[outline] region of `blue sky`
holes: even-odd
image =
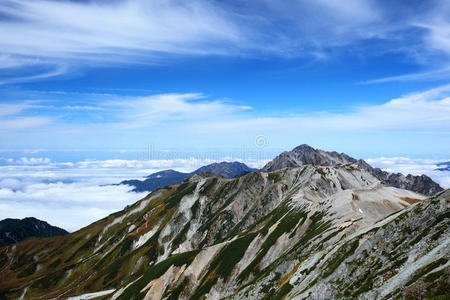
[[[112,158],[135,159],[140,149],[170,150],[184,156],[191,152],[220,151],[226,156],[246,148],[251,156],[264,150],[267,157],[305,142],[319,148],[346,152],[357,157],[403,156],[429,158],[447,158],[450,149],[450,4],[446,1],[378,1],[364,0],[342,1],[332,0],[276,1],[272,0],[248,1],[173,0],[59,1],[31,1],[5,0],[0,3],[0,148],[6,157],[33,156],[38,150],[55,160],[105,159]],[[264,137],[264,148],[254,143],[258,137]]]
[[[76,230],[143,197],[129,191],[130,187],[110,184],[169,168],[188,172],[208,163],[224,160],[239,160],[258,168],[279,153],[304,143],[326,150],[334,150],[365,159],[371,164],[389,171],[428,175],[445,188],[450,187],[450,172],[436,171],[437,163],[450,160],[450,2],[442,0],[417,1],[413,0],[287,0],[228,1],[210,0],[79,0],[1,0],[0,5],[0,218],[34,216],[70,230]]]

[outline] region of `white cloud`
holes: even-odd
[[[62,75],[68,72],[69,68],[66,64],[51,64],[51,67],[44,71],[31,75],[21,75],[10,78],[0,79],[0,85],[10,84],[17,83],[32,81],[49,78],[57,76]],[[44,60],[41,64],[48,65]],[[32,61],[32,65],[36,65],[36,62]],[[24,63],[22,66],[26,66]]]
[[[16,77],[0,79],[0,84],[12,83],[42,79],[63,74],[80,67],[119,64],[154,64],[174,55],[210,55],[259,56],[267,54],[310,57],[314,60],[326,58],[335,49],[344,46],[356,46],[350,50],[355,51],[367,40],[385,41],[386,45],[381,47],[381,52],[398,51],[402,53],[415,53],[416,57],[425,57],[435,50],[449,52],[448,32],[449,26],[445,5],[438,2],[430,2],[425,9],[413,9],[413,13],[409,14],[411,7],[399,5],[397,9],[380,1],[366,0],[339,1],[333,0],[282,1],[266,0],[250,2],[237,8],[235,3],[219,1],[194,0],[190,1],[168,0],[66,1],[43,0],[29,1],[5,0],[0,3],[0,12],[7,17],[0,20],[0,38],[2,42],[0,53],[0,68],[16,68]],[[424,31],[411,36],[406,33],[419,27]],[[38,67],[34,74],[29,74],[30,66]],[[367,48],[359,53],[367,54]],[[375,49],[377,56],[380,49]]]
[[[15,115],[29,109],[36,107],[36,105],[29,101],[23,101],[25,102],[17,103],[0,103],[0,117],[3,117],[11,115]]]
[[[59,75],[67,71],[67,62],[80,62],[95,65],[107,62],[128,63],[146,63],[158,61],[160,56],[164,54],[222,54],[230,48],[238,48],[242,33],[231,21],[232,17],[217,7],[206,1],[193,1],[185,2],[173,0],[132,1],[128,0],[96,2],[50,1],[21,1],[5,0],[0,3],[0,12],[8,17],[0,20],[0,39],[2,40],[1,59],[9,67],[22,67],[27,64],[55,65],[54,70],[17,78],[10,78],[0,82],[0,84],[32,80]]]
[[[21,117],[23,118],[8,119],[0,120],[0,131],[7,131],[20,129],[33,128],[45,125],[50,123],[51,119],[50,118],[42,117]]]
[[[382,78],[360,82],[359,84],[373,84],[391,82],[419,81],[429,81],[434,80],[445,79],[450,77],[450,67],[430,71],[401,75]]]
[[[426,30],[428,34],[426,36],[424,42],[426,46],[430,51],[434,50],[450,55],[450,7],[449,3],[444,1],[439,5],[435,6],[428,12],[424,16],[419,16],[414,25],[418,27]]]
[[[361,82],[363,84],[373,84],[390,82],[440,80],[450,78],[450,5],[445,1],[429,1],[429,7],[413,14],[407,18],[401,19],[408,29],[414,32],[407,37],[408,43],[402,47],[401,51],[411,56],[416,62],[425,67],[425,70],[408,74],[387,77]],[[421,37],[417,42],[409,42],[417,36]]]
[[[2,28],[11,30],[8,34],[9,38],[15,34],[29,37],[29,39],[4,40],[4,47],[25,55],[37,55],[54,57],[60,55],[76,57],[81,54],[85,58],[98,59],[97,55],[112,55],[119,54],[126,55],[128,51],[134,51],[138,54],[144,51],[176,53],[216,52],[213,43],[234,41],[238,38],[237,29],[226,21],[226,14],[219,9],[203,1],[191,1],[187,3],[172,0],[168,1],[153,0],[148,1],[82,2],[56,1],[13,1],[5,0],[0,8],[2,12],[10,16],[16,20],[2,22]],[[197,43],[202,44],[207,48],[201,50]]]
[[[370,105],[357,107],[352,111],[345,113],[312,112],[306,115],[281,117],[275,117],[253,118],[246,116],[237,120],[200,123],[193,127],[204,132],[209,130],[230,131],[239,130],[243,128],[271,133],[284,131],[285,132],[304,130],[315,132],[331,131],[386,130],[432,131],[446,133],[450,132],[450,84],[422,92],[404,96],[379,105]]]
[[[25,157],[23,157],[19,159],[14,161],[13,163],[28,165],[48,164],[51,162],[51,159],[47,158],[38,158],[30,157],[32,158]]]
[[[246,111],[252,108],[248,106],[239,106],[223,102],[224,101],[207,99],[203,94],[162,94],[146,97],[141,97],[133,99],[126,99],[123,101],[117,101],[105,104],[110,106],[117,118],[124,119],[118,125],[132,128],[143,127],[173,121],[194,121],[209,119],[223,119],[241,111]]]
[[[117,183],[125,179],[140,177],[147,174],[143,170],[117,167],[113,168],[81,168],[78,164],[69,162],[63,163],[50,162],[44,158],[26,158],[28,159],[8,160],[10,165],[0,166],[0,219],[7,218],[20,218],[32,216],[69,230],[76,230],[125,207],[142,198],[145,194],[129,193],[130,187],[126,186],[115,186],[110,184]]]
[[[315,52],[318,50],[325,50],[328,48],[345,46],[362,40],[374,38],[385,38],[389,32],[396,29],[390,21],[386,18],[386,14],[381,3],[369,0],[355,0],[343,2],[338,0],[313,0],[285,2],[273,0],[262,1],[269,7],[266,17],[270,20],[272,25],[276,24],[275,28],[283,25],[277,24],[281,21],[288,22],[284,32],[276,32],[276,34],[285,34],[289,51],[302,49],[303,52]]]
[[[265,1],[252,3],[238,11],[224,3],[199,0],[186,2],[174,0],[131,1],[131,0],[84,2],[56,1],[43,0],[35,1],[24,1],[4,0],[0,5],[0,12],[8,16],[0,22],[0,37],[2,41],[2,59],[9,67],[22,65],[28,61],[34,65],[38,56],[43,64],[59,63],[63,60],[82,61],[97,64],[103,61],[126,62],[153,62],[165,54],[192,54],[196,55],[225,54],[240,55],[249,50],[256,50],[260,52],[286,52],[286,46],[296,49],[314,46],[324,47],[323,43],[328,40],[328,45],[346,43],[350,40],[376,35],[373,27],[370,31],[367,26],[382,20],[381,10],[370,0],[349,1],[344,6],[340,1],[329,0],[311,1],[283,4],[278,1]],[[289,19],[296,26],[286,26],[293,33],[283,29],[277,31],[273,25],[281,19]],[[299,34],[301,38],[300,48],[292,42]],[[317,17],[323,21],[323,26],[317,27]],[[315,40],[307,40],[312,36],[316,36]],[[322,35],[320,42],[316,38]]]
[[[54,183],[35,183],[27,184],[20,182],[12,182],[10,178],[0,181],[0,219],[11,217],[18,218],[22,218],[32,216],[49,222],[50,223],[72,231],[104,217],[113,212],[119,210],[143,197],[145,194],[128,193],[129,187],[123,186],[96,186],[85,182],[67,183],[58,182]],[[22,185],[27,185],[21,189],[16,189]]]
[[[39,60],[35,59],[25,58],[21,57],[17,57],[13,55],[7,54],[0,54],[0,70],[2,69],[6,69],[15,68],[34,65],[39,64]]]
[[[400,97],[381,104],[357,106],[340,113],[321,111],[300,114],[293,111],[283,111],[282,107],[271,116],[264,116],[259,112],[244,105],[238,105],[228,100],[218,100],[199,94],[165,94],[142,97],[113,97],[98,102],[88,114],[81,110],[68,110],[64,108],[52,107],[52,113],[72,114],[78,122],[67,121],[63,118],[53,119],[46,117],[28,117],[21,114],[0,118],[0,124],[9,124],[14,127],[4,127],[0,131],[0,138],[11,141],[8,147],[13,148],[20,148],[24,141],[29,141],[24,147],[29,147],[30,141],[37,147],[47,148],[73,148],[74,140],[81,149],[97,148],[101,145],[105,145],[104,150],[113,147],[117,149],[138,145],[157,143],[158,147],[213,147],[220,147],[253,144],[254,137],[261,134],[271,141],[298,138],[300,134],[316,136],[323,134],[355,134],[363,132],[382,133],[389,137],[396,132],[415,134],[448,136],[450,132],[450,84],[432,89]]]
[[[23,101],[19,103],[0,103],[0,131],[7,131],[17,129],[21,129],[40,126],[50,123],[50,118],[45,117],[25,116],[24,117],[23,113],[41,107],[37,103],[37,101]]]
[[[85,110],[86,111],[93,111],[102,110],[102,108],[94,106],[84,105],[68,105],[70,106],[65,106],[64,109],[70,110],[81,111]]]

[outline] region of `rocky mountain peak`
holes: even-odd
[[[269,172],[288,167],[296,167],[309,164],[317,166],[332,166],[357,163],[357,160],[343,153],[334,152],[329,152],[314,148],[306,144],[295,147],[293,150],[282,153],[262,168],[262,171]]]
[[[296,147],[291,151],[296,152],[309,152],[307,151],[313,152],[317,150],[307,144],[302,144]]]
[[[400,188],[406,189],[426,195],[431,196],[438,192],[444,190],[440,186],[429,177],[425,175],[414,176],[414,175],[391,174],[378,168],[374,168],[362,159],[356,159],[344,153],[339,153],[335,151],[326,151],[314,148],[306,144],[302,144],[289,151],[282,153],[264,166],[261,170],[265,172],[271,172],[285,168],[302,166],[308,164],[316,166],[336,166],[349,164],[364,169],[389,185]]]

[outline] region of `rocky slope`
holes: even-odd
[[[295,148],[291,151],[283,152],[274,159],[265,165],[261,170],[267,172],[274,171],[288,167],[297,167],[309,164],[317,166],[333,166],[351,164],[364,169],[381,180],[388,184],[398,188],[406,189],[426,195],[431,196],[443,190],[439,185],[426,175],[415,176],[410,174],[404,175],[399,173],[391,174],[378,168],[374,168],[363,160],[353,158],[343,153],[331,152],[313,148],[308,145],[304,144]]]
[[[104,299],[353,299],[380,299],[384,297],[422,293],[428,296],[448,293],[448,266],[449,206],[450,192],[446,192],[427,200],[420,194],[385,185],[366,170],[349,165],[328,167],[306,165],[301,167],[284,169],[269,173],[255,172],[233,179],[204,175],[194,175],[181,184],[157,190],[131,206],[70,235],[46,239],[45,242],[30,240],[12,246],[0,248],[0,299],[65,299],[72,296],[95,292]]]
[[[0,246],[10,245],[26,239],[32,237],[49,237],[68,234],[68,232],[63,229],[51,225],[44,221],[31,217],[27,218],[21,219],[5,219],[0,221]]]
[[[168,185],[172,185],[180,183],[193,174],[210,173],[222,176],[226,178],[232,178],[244,175],[248,173],[257,170],[247,166],[243,163],[237,162],[221,162],[219,163],[215,163],[204,166],[190,173],[185,173],[172,170],[164,170],[147,176],[145,180],[126,180],[121,182],[120,184],[126,184],[134,187],[133,192],[140,192],[151,191]]]
[[[450,262],[450,223],[449,219],[450,191],[448,190],[434,197],[391,215],[370,226],[364,227],[346,236],[337,243],[328,245],[311,255],[292,257],[283,257],[273,269],[272,273],[292,268],[279,292],[274,293],[282,294],[288,299],[442,299],[447,299],[450,295]],[[264,289],[274,282],[273,277],[267,276],[256,281],[230,297],[230,299],[252,298],[259,299],[267,294]]]

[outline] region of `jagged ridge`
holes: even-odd
[[[339,165],[352,164],[365,170],[388,184],[398,188],[406,189],[426,195],[431,196],[444,189],[426,175],[415,176],[410,174],[404,175],[399,173],[391,174],[378,168],[374,168],[362,159],[355,159],[343,153],[331,152],[313,148],[309,145],[303,144],[290,151],[283,152],[274,159],[265,165],[261,170],[267,172],[275,171],[283,168],[292,167],[297,167],[309,164],[319,166],[335,166]]]

